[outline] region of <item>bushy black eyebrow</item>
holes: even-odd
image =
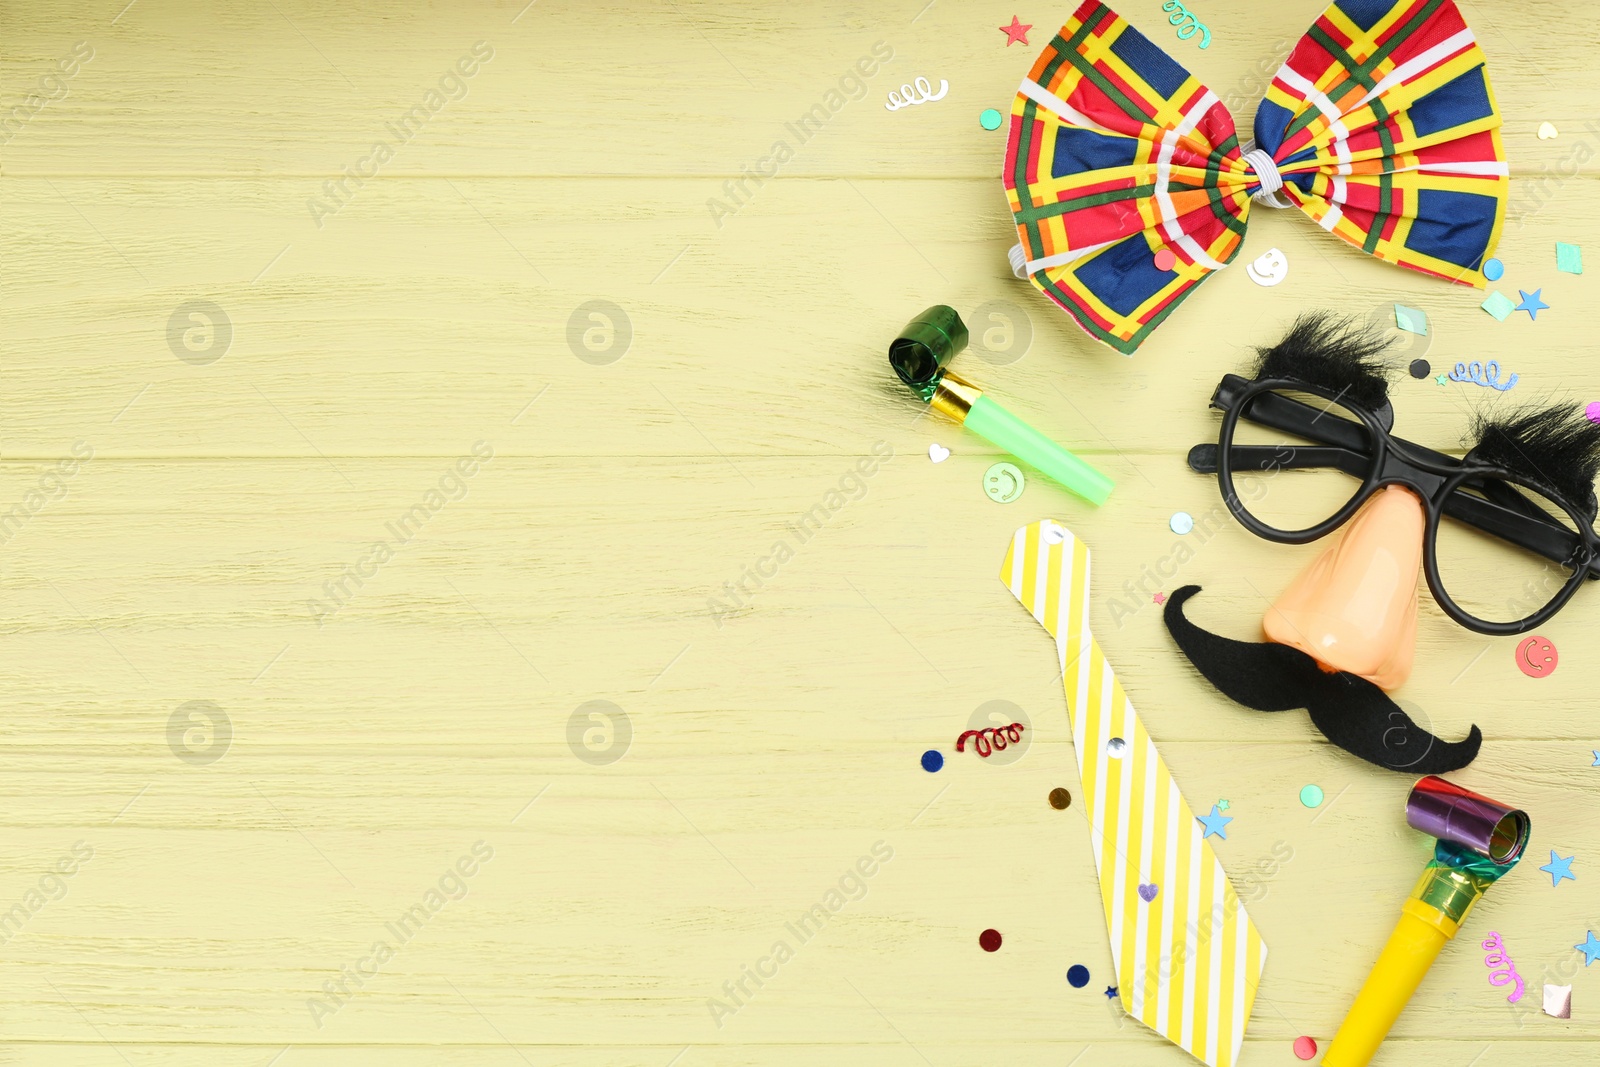
[[[1582,506],[1593,519],[1595,512],[1594,481],[1600,473],[1600,425],[1590,421],[1581,408],[1574,404],[1561,404],[1539,408],[1522,408],[1498,415],[1480,414],[1475,421],[1470,454],[1477,459],[1500,466],[1557,490],[1571,503]]]
[[[1293,378],[1313,384],[1372,410],[1383,407],[1387,399],[1389,381],[1396,373],[1396,367],[1382,356],[1390,344],[1377,330],[1357,320],[1343,318],[1331,312],[1319,311],[1301,314],[1283,339],[1273,346],[1256,348],[1259,358],[1255,371],[1255,378]]]

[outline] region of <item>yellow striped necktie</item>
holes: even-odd
[[[1267,951],[1188,806],[1088,627],[1090,550],[1059,523],[1047,520],[1017,529],[1002,565],[1000,579],[1056,640],[1082,784],[1082,800],[1091,833],[1121,1003],[1127,1013],[1213,1067],[1231,1067],[1237,1060]]]

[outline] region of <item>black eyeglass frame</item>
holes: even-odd
[[[1392,435],[1393,409],[1387,401],[1375,411],[1312,383],[1286,378],[1247,379],[1228,373],[1211,398],[1211,406],[1224,412],[1217,445],[1196,445],[1187,456],[1192,470],[1216,474],[1225,504],[1242,525],[1262,539],[1285,544],[1307,544],[1337,530],[1380,488],[1396,484],[1413,490],[1425,508],[1424,571],[1431,594],[1446,614],[1465,628],[1494,637],[1525,633],[1549,620],[1569,601],[1585,578],[1600,579],[1600,536],[1593,531],[1597,505],[1593,491],[1583,507],[1577,507],[1552,485],[1468,455],[1459,460]],[[1572,570],[1564,585],[1544,606],[1517,622],[1497,622],[1476,617],[1459,606],[1443,587],[1436,551],[1438,526],[1445,515]],[[1301,530],[1287,531],[1267,525],[1249,512],[1234,486],[1234,471],[1297,468],[1337,468],[1363,481],[1347,503],[1325,521]],[[1323,443],[1313,446],[1268,446],[1232,445],[1239,418]],[[1519,494],[1503,486],[1504,481],[1524,486],[1559,506],[1572,521],[1572,529],[1564,528]],[[1339,415],[1323,420],[1326,413],[1278,392],[1291,391],[1318,396],[1362,419],[1362,428]],[[1464,487],[1485,495],[1456,493]]]

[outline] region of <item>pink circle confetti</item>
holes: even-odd
[[[1176,262],[1176,258],[1174,254],[1170,249],[1163,248],[1154,253],[1154,265],[1158,270],[1166,272],[1172,270]]]
[[[1600,402],[1591,402],[1586,406],[1585,413],[1588,420],[1594,423],[1600,423]]]
[[[1298,1059],[1306,1061],[1311,1060],[1317,1053],[1317,1045],[1314,1039],[1308,1036],[1301,1036],[1294,1041],[1293,1050]]]
[[[1559,655],[1553,644],[1546,637],[1535,635],[1522,641],[1516,648],[1515,659],[1518,668],[1527,676],[1537,678],[1547,676],[1555,670],[1559,661]]]

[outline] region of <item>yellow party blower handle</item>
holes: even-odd
[[[1322,1061],[1324,1067],[1366,1067],[1426,974],[1445,943],[1453,936],[1454,930],[1447,933],[1435,923],[1414,912],[1413,908],[1433,910],[1415,900],[1408,900],[1398,923]],[[1445,918],[1435,911],[1434,919]]]
[[[1427,973],[1446,942],[1453,938],[1469,910],[1491,883],[1468,872],[1448,867],[1429,865],[1403,909],[1401,918],[1322,1060],[1323,1067],[1366,1067]]]

